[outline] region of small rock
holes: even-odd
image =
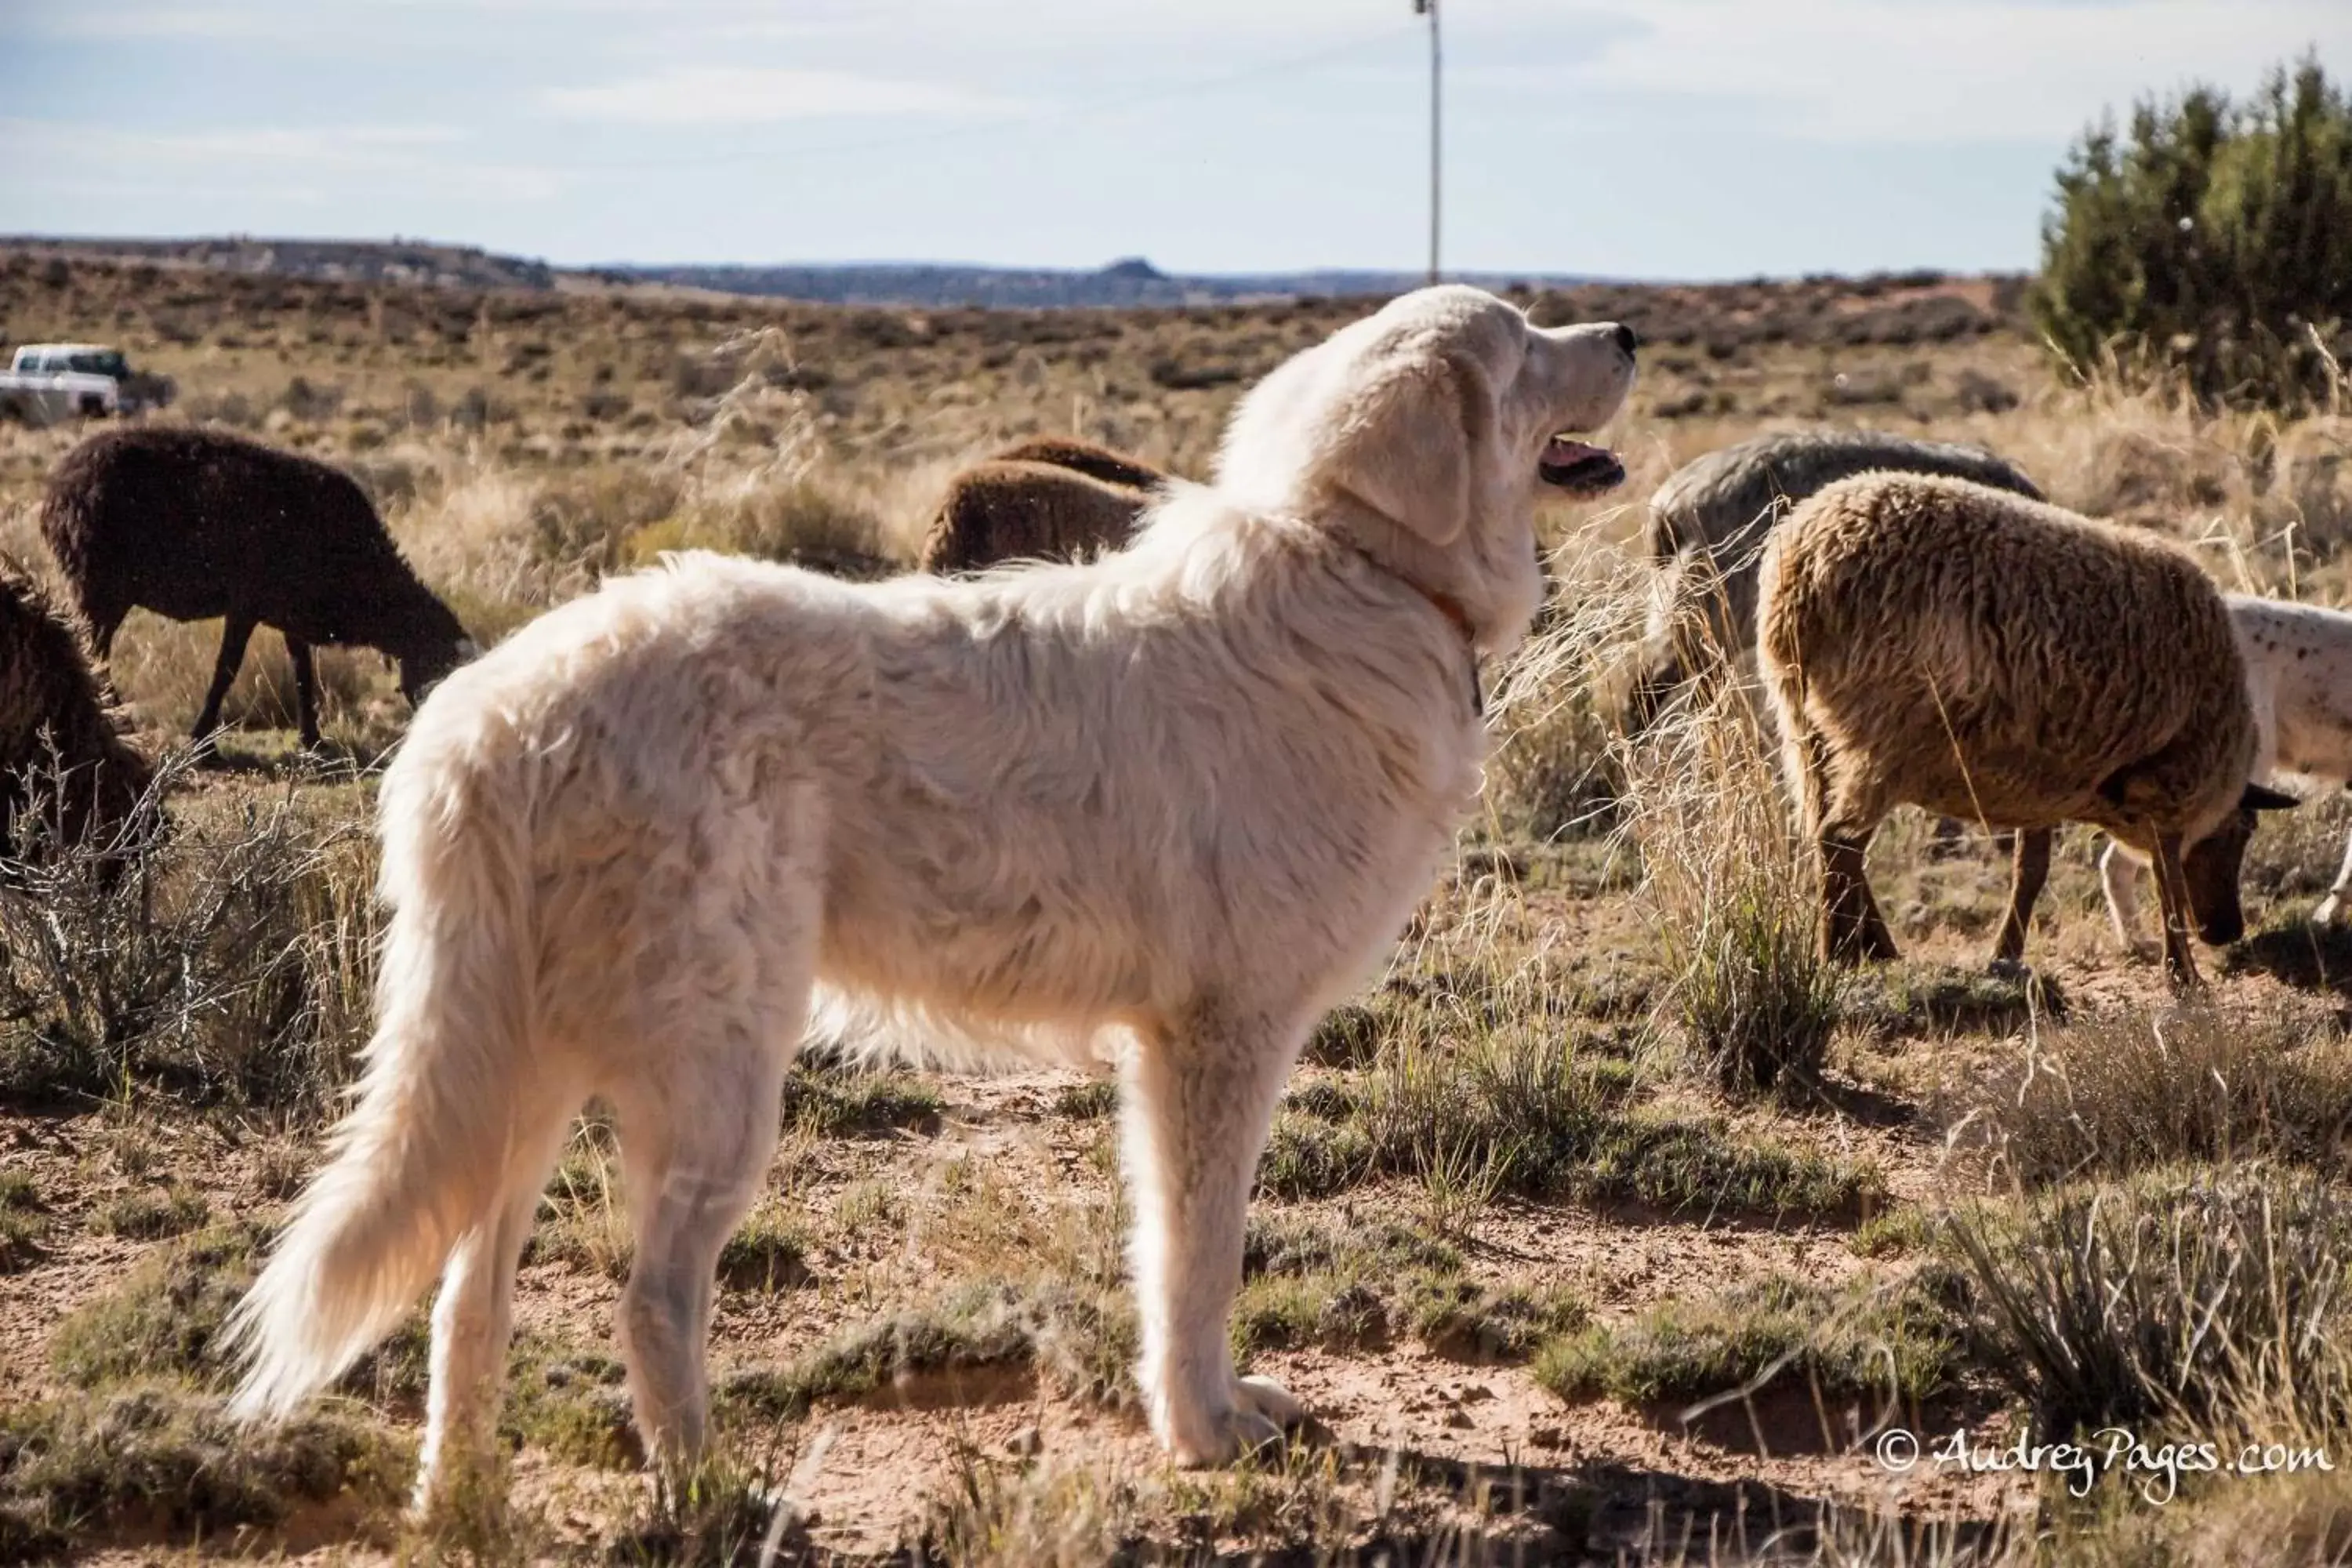
[[[1457,1408],[1448,1415],[1446,1422],[1448,1428],[1463,1429],[1471,1427],[1474,1424],[1470,1416]]]
[[[1018,1429],[1006,1441],[1005,1447],[1007,1452],[1016,1457],[1026,1458],[1035,1456],[1042,1448],[1042,1436],[1037,1426],[1030,1425]]]

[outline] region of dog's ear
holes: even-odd
[[[1465,355],[1400,354],[1372,376],[1336,412],[1329,439],[1319,458],[1323,479],[1391,521],[1437,545],[1450,545],[1468,529],[1476,502],[1476,479],[1481,465],[1492,459],[1486,446],[1496,438],[1496,396],[1488,376]]]

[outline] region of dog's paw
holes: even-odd
[[[1224,1411],[1203,1421],[1195,1434],[1173,1436],[1168,1446],[1171,1457],[1180,1464],[1192,1468],[1223,1466],[1282,1441],[1286,1430],[1302,1424],[1307,1418],[1303,1405],[1275,1381],[1261,1376],[1235,1378],[1230,1389],[1231,1403]]]
[[[1235,1379],[1235,1405],[1250,1409],[1282,1429],[1294,1428],[1306,1421],[1307,1414],[1304,1405],[1274,1379],[1260,1376],[1245,1376]]]

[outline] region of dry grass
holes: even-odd
[[[2331,875],[2346,816],[2317,807],[2265,828],[2247,883],[2271,920],[2225,966],[2210,1011],[2164,1011],[2158,980],[2109,949],[2086,839],[2063,842],[2032,994],[1976,973],[2005,871],[1979,848],[1931,859],[1920,825],[1898,818],[1874,850],[1874,879],[1913,960],[1836,987],[1812,958],[1812,895],[1766,749],[1735,697],[1626,747],[1603,721],[1642,604],[1638,499],[1682,460],[1759,430],[1830,418],[1986,442],[2062,500],[2189,539],[2227,583],[2340,601],[2352,590],[2352,419],[2210,416],[2166,394],[2057,384],[2008,321],[2010,284],[1915,279],[1560,295],[1540,314],[1632,319],[1653,346],[1621,442],[1633,475],[1622,503],[1546,512],[1556,590],[1534,645],[1488,678],[1498,744],[1483,814],[1381,982],[1319,1029],[1262,1165],[1235,1338],[1244,1358],[1306,1388],[1339,1433],[1208,1478],[1161,1469],[1135,1431],[1110,1086],[796,1069],[767,1192],[722,1261],[716,1356],[727,1436],[709,1472],[660,1500],[614,1471],[635,1462],[609,1321],[630,1247],[611,1131],[592,1118],[551,1185],[529,1261],[506,1429],[521,1500],[400,1546],[418,1559],[709,1562],[887,1557],[929,1563],[1611,1561],[2255,1563],[2347,1538],[2347,1493],[2322,1479],[2210,1489],[2161,1518],[2014,1486],[1970,1493],[1959,1518],[1891,1510],[1862,1455],[1726,1451],[1702,1430],[1662,1455],[1638,1406],[1811,1386],[1824,1400],[2017,1400],[2058,1421],[2094,1409],[2352,1447],[2332,1353],[2281,1331],[2326,1323],[2347,1086],[2337,1026],[2352,952],[2291,920]],[[352,468],[425,577],[485,639],[670,548],[731,549],[864,575],[904,561],[951,468],[1012,437],[1066,430],[1198,473],[1241,386],[1358,309],[1335,302],[1058,316],[828,310],[635,290],[506,295],[272,280],[0,258],[0,315],[12,337],[105,337],[181,379],[186,416],[247,427]],[[272,641],[232,696],[227,768],[171,772],[173,835],[110,890],[69,858],[49,882],[0,880],[0,1309],[42,1331],[0,1363],[32,1402],[0,1425],[0,1558],[116,1542],[181,1546],[232,1520],[281,1519],[321,1490],[373,1510],[384,1429],[414,1426],[424,1374],[418,1321],[368,1362],[299,1451],[222,1433],[209,1343],[272,1208],[289,1195],[366,1027],[373,935],[368,772],[406,721],[388,672],[363,653],[327,660],[332,769],[287,756],[290,686]],[[217,632],[134,617],[114,671],[152,744],[193,717]],[[0,428],[0,547],[38,563],[37,485],[73,433]],[[2183,1337],[2190,1304],[2225,1332]],[[1951,1219],[1962,1190],[2001,1195]]]

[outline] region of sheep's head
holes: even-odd
[[[2294,797],[2250,783],[2238,804],[2209,835],[2186,849],[2181,858],[2189,904],[2202,942],[2216,947],[2231,944],[2242,937],[2245,924],[2240,893],[2242,858],[2262,811],[2290,808],[2297,803]]]
[[[462,664],[478,656],[479,649],[470,637],[461,636],[448,643],[435,642],[402,656],[399,660],[401,690],[413,708],[420,704],[434,686]]]

